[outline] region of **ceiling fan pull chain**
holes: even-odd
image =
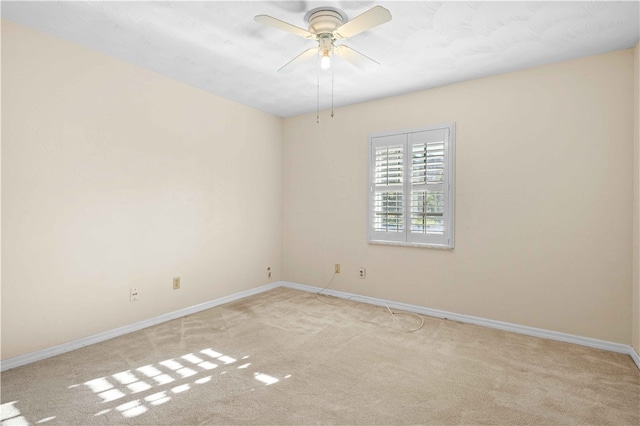
[[[331,67],[331,118],[335,117],[334,116],[334,67]]]
[[[318,52],[317,71],[317,119],[317,123],[319,123],[319,108],[320,104],[319,100],[320,92],[320,52]]]

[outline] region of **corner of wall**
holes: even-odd
[[[634,127],[634,163],[633,186],[633,256],[632,303],[632,344],[637,354],[640,353],[640,41],[633,50],[634,60],[634,107],[633,109],[634,119],[633,123]]]
[[[2,262],[0,262],[0,289],[2,286]],[[1,213],[2,209],[2,205],[1,196],[0,197],[0,223],[2,223],[2,215]],[[0,160],[2,157],[1,153],[2,149],[2,137],[0,133]],[[2,173],[1,160],[0,163],[0,189],[2,186],[2,181],[1,177]],[[2,129],[2,121],[1,106],[0,109],[0,129]],[[1,234],[2,236],[1,225],[0,227],[0,253],[1,251],[1,243],[2,239]],[[1,34],[3,22],[0,18],[0,34]],[[2,97],[2,84],[0,83],[0,100]],[[0,331],[2,328],[2,317],[0,314]],[[1,48],[2,43],[0,43],[0,58],[2,57]],[[2,305],[2,301],[1,292],[0,293],[0,306]],[[0,81],[2,81],[1,70],[2,67],[0,67]]]

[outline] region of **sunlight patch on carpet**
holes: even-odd
[[[271,376],[265,374],[259,373],[254,373],[254,378],[259,381],[263,383],[267,386],[278,382],[279,380]]]
[[[0,405],[0,420],[2,424],[21,425],[29,425],[28,421],[22,416],[20,410],[16,407],[17,401],[13,401]]]
[[[166,359],[155,364],[144,365],[133,370],[128,370],[116,373],[108,377],[100,377],[83,383],[93,392],[101,398],[103,403],[123,398],[130,394],[142,393],[176,381],[181,381],[219,367],[216,363],[208,361],[193,353],[188,353],[178,357],[181,363],[174,358]],[[179,384],[169,389],[147,395],[142,400],[138,399],[119,405],[115,408],[125,417],[131,418],[136,417],[148,411],[150,407],[163,404],[173,399],[166,392],[176,395],[188,392],[193,384],[203,385],[212,381],[212,376],[197,377],[192,384],[186,383]],[[238,359],[216,351],[211,348],[207,348],[200,351],[200,353],[216,360],[225,366],[236,362]],[[279,379],[267,374],[257,372],[253,374],[254,379],[267,386],[277,383]],[[249,362],[236,367],[240,370],[247,370],[253,364]],[[153,379],[156,383],[155,387],[147,382],[148,379]],[[96,416],[103,414],[111,410],[101,410]],[[249,359],[249,354],[240,358],[244,360]],[[222,371],[221,376],[228,372]],[[68,388],[77,387],[73,385]]]
[[[142,405],[138,399],[133,401],[129,402],[116,407],[117,410],[121,412],[124,417],[135,417],[142,414],[148,410],[146,406]]]

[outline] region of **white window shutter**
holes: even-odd
[[[408,131],[372,136],[370,142],[369,241],[446,248],[453,248],[454,190],[454,123],[438,126],[434,126]]]
[[[401,242],[406,240],[405,199],[404,190],[406,167],[406,135],[395,135],[377,138],[372,142],[371,151],[370,168],[372,172],[372,178],[370,194],[371,205],[369,214],[370,230],[370,238],[388,241]]]

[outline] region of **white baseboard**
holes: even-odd
[[[433,309],[397,302],[327,289],[321,293],[331,296],[377,305],[420,314],[427,316],[467,323],[537,337],[570,343],[630,355],[640,370],[640,359],[634,349],[629,345],[620,344],[596,339],[578,336],[536,328],[498,321]],[[322,288],[289,282],[280,282],[280,286],[298,290],[315,293],[319,292]]]
[[[175,311],[115,329],[69,342],[11,358],[0,362],[0,371],[4,371],[61,354],[93,344],[114,338],[119,336],[146,328],[171,320],[189,315],[221,305],[228,303],[273,289],[280,286],[279,281],[249,290],[237,293],[200,304]]]
[[[77,340],[15,357],[0,362],[0,371],[4,371],[61,354],[168,321],[205,310],[280,287],[289,288],[317,294],[321,288],[291,282],[279,281],[259,287],[172,312],[163,315]],[[640,370],[640,357],[632,346],[519,325],[439,310],[334,290],[324,289],[323,294],[349,300],[361,302],[416,313],[427,316],[457,321],[537,337],[560,341],[630,355]]]

